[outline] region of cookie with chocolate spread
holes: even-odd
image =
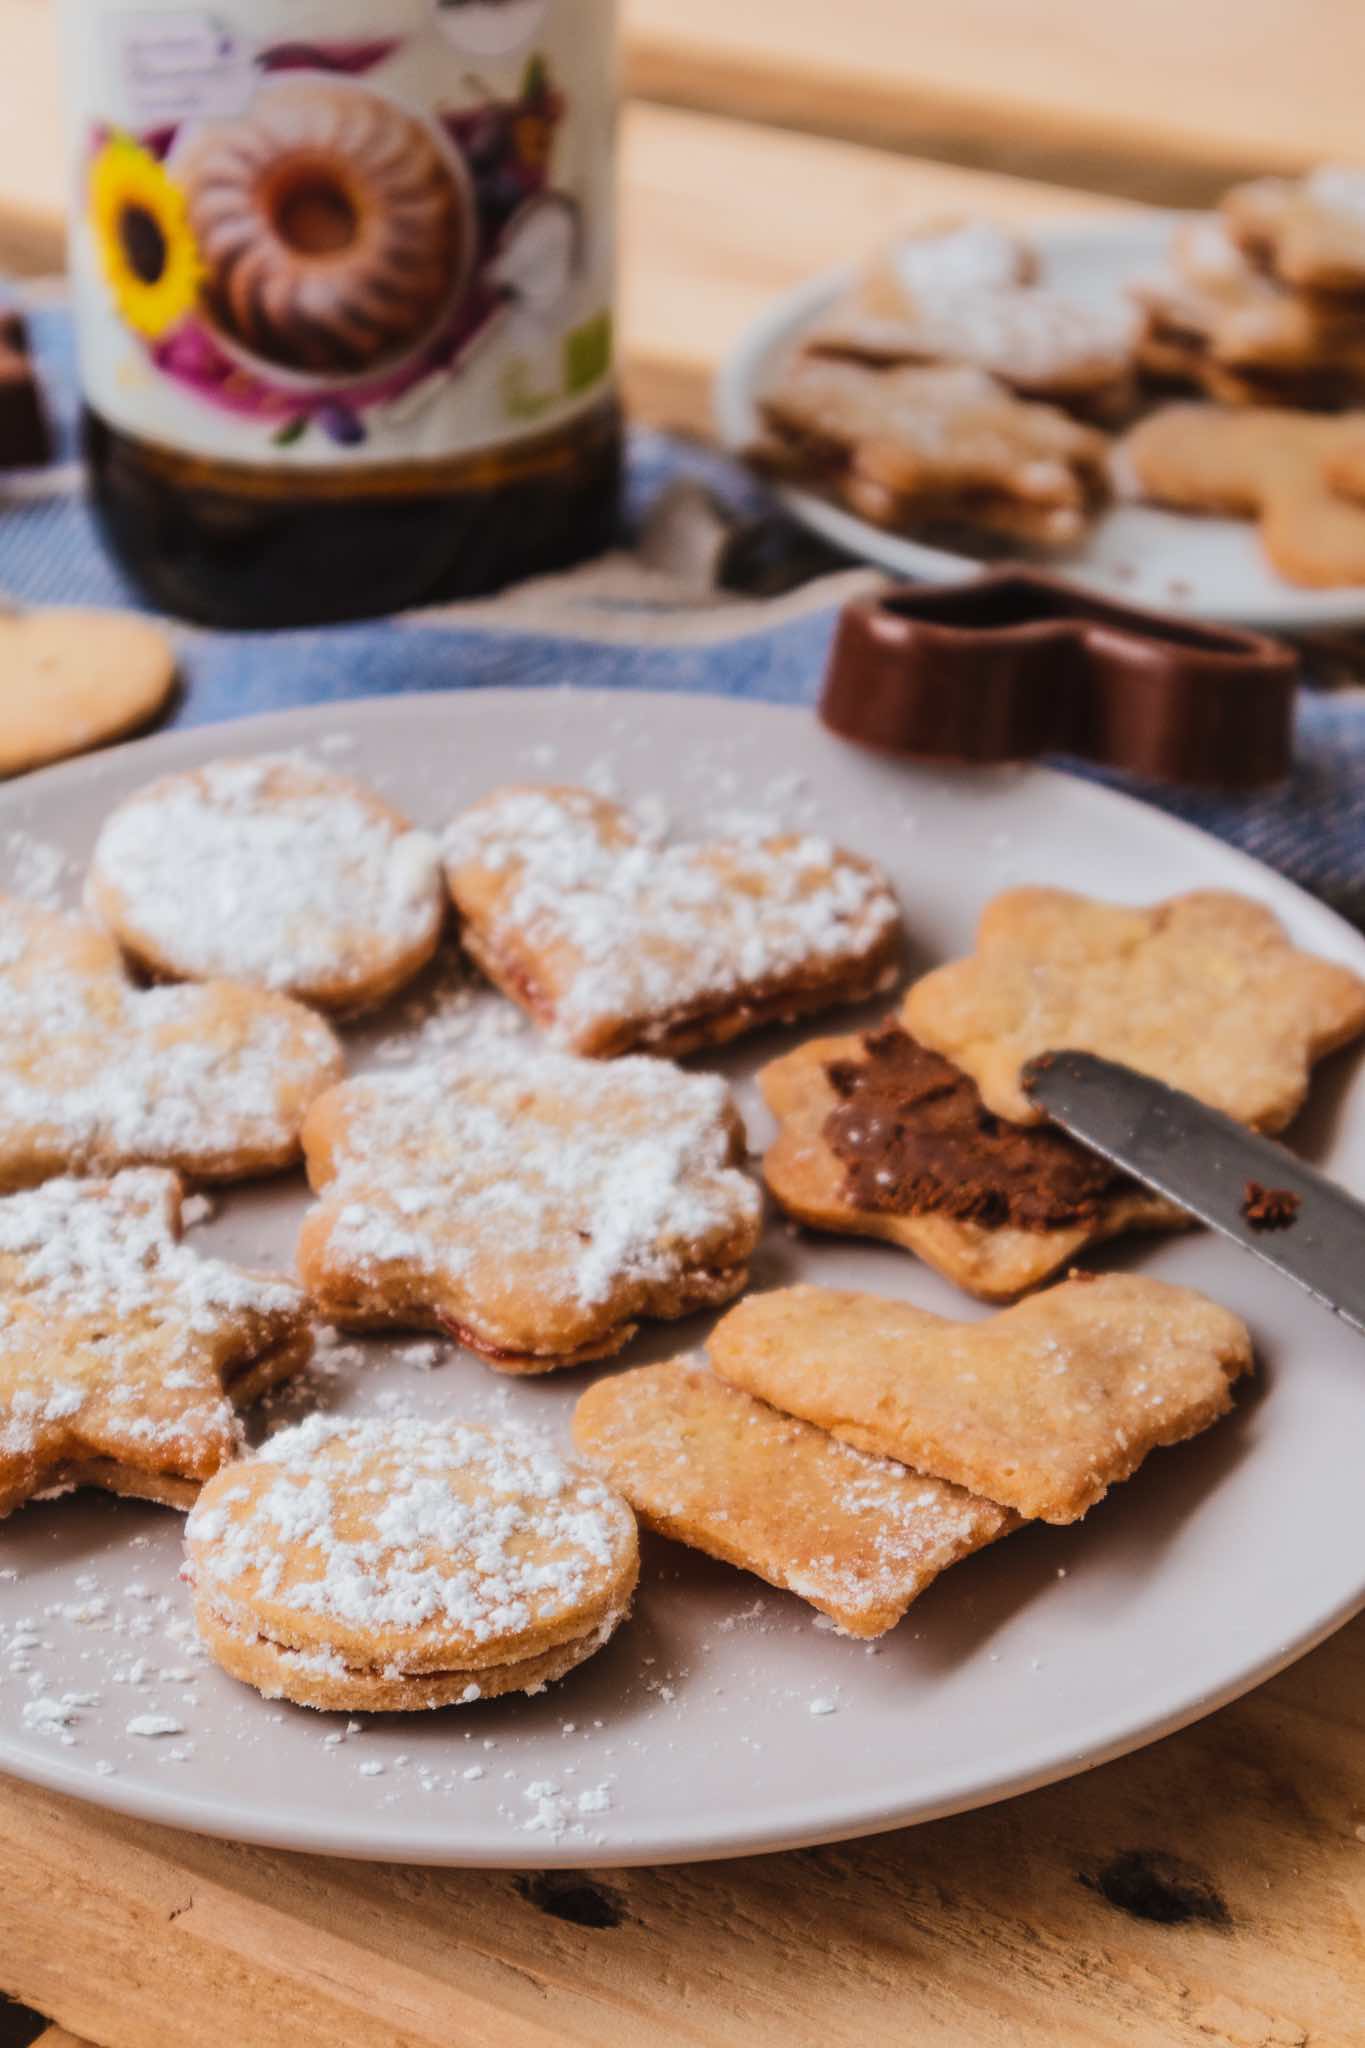
[[[682,1359],[603,1378],[579,1399],[573,1425],[577,1450],[622,1492],[646,1526],[794,1593],[855,1637],[876,1637],[896,1624],[910,1605],[942,1571],[1014,1527],[1014,1515],[957,1487],[861,1452],[723,1382],[700,1360]]]
[[[261,1452],[206,1487],[186,1525],[187,1570],[200,1637],[223,1670],[269,1696],[325,1710],[402,1711],[465,1704],[513,1691],[536,1693],[602,1648],[628,1611],[638,1574],[638,1541],[631,1509],[608,1486],[512,1433],[425,1418],[349,1421],[317,1416],[272,1437]]]
[[[283,997],[221,981],[181,987],[138,988],[127,978],[114,940],[93,925],[0,896],[0,1189],[23,1187],[64,1172],[101,1173],[144,1162],[171,1166],[196,1179],[230,1180],[283,1169],[297,1159],[304,1114],[313,1100],[340,1077],[344,1064],[334,1033],[313,1012]]]
[[[933,971],[910,988],[902,1021],[919,1042],[950,1060],[974,1080],[989,1111],[1018,1123],[1039,1123],[1043,1114],[1023,1090],[1019,1072],[1029,1060],[1049,1050],[1080,1049],[1126,1063],[1256,1128],[1276,1132],[1289,1122],[1306,1098],[1313,1063],[1365,1032],[1365,981],[1350,968],[1295,948],[1272,911],[1250,898],[1228,891],[1195,891],[1144,908],[1113,904],[1059,889],[1022,887],[996,896],[982,913],[975,955]]]
[[[173,1172],[150,1168],[125,1171],[106,1181],[61,1179],[0,1199],[0,1516],[36,1495],[87,1485],[183,1507],[191,1505],[202,1482],[237,1455],[242,1437],[236,1411],[305,1366],[312,1346],[308,1300],[292,1282],[249,1272],[199,1253],[180,1241],[181,1185]]]
[[[436,844],[362,784],[284,757],[221,760],[163,778],[127,797],[106,820],[96,842],[87,883],[87,900],[133,961],[158,978],[189,980],[223,977],[296,997],[332,1012],[351,1013],[375,1007],[409,981],[435,953],[447,903]]]
[[[970,1077],[916,1042],[894,1018],[877,1031],[812,1041],[762,1067],[757,1078],[779,1128],[762,1166],[769,1189],[787,1214],[814,1228],[886,1240],[912,1251],[963,1289],[987,1301],[1009,1300],[1053,1277],[1089,1246],[1132,1229],[1178,1229],[1188,1220],[1171,1203],[1142,1189],[1059,1130],[1009,1123],[986,1110]]]
[[[1132,1274],[1104,1274],[1061,1283],[978,1323],[957,1323],[900,1301],[806,1285],[749,1297],[719,1321],[710,1338],[709,1354],[716,1373],[745,1392],[824,1429],[860,1450],[900,1461],[1026,1516],[1060,1524],[1075,1520],[1139,1467],[1151,1450],[1193,1437],[1231,1408],[1233,1382],[1252,1368],[1248,1329],[1235,1315],[1195,1291]]]
[[[583,1054],[608,1057],[636,1046],[673,1055],[725,1041],[758,1026],[864,998],[882,983],[897,945],[900,918],[888,882],[877,866],[810,834],[780,834],[665,845],[624,808],[581,789],[515,786],[497,791],[453,822],[443,840],[447,872],[467,951],[494,983],[525,1009],[553,1042]]]
[[[685,1074],[665,1061],[636,1057],[604,1064],[520,1043],[426,1067],[349,1081],[323,1097],[309,1115],[303,1136],[309,1176],[321,1199],[303,1221],[298,1269],[325,1316],[352,1327],[410,1326],[447,1331],[507,1372],[539,1372],[616,1352],[644,1318],[669,1319],[731,1299],[743,1287],[760,1228],[760,1191],[740,1169],[744,1131],[726,1086],[715,1076]]]

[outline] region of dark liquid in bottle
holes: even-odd
[[[179,454],[129,436],[87,407],[83,426],[94,504],[108,541],[129,573],[156,605],[186,619],[227,628],[298,626],[375,615],[417,604],[478,596],[523,577],[567,567],[609,546],[615,528],[621,459],[621,422],[615,399],[549,433],[484,454],[439,463],[358,469],[247,468]]]

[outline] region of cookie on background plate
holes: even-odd
[[[1220,211],[1232,237],[1254,261],[1271,271],[1283,284],[1304,292],[1365,298],[1365,172],[1359,165],[1321,165],[1300,178],[1263,177],[1234,186],[1223,198]]]
[[[1321,416],[1274,406],[1188,403],[1166,406],[1144,418],[1119,444],[1115,458],[1118,475],[1143,500],[1177,510],[1257,520],[1258,537],[1272,567],[1289,582],[1312,589],[1365,585],[1365,509],[1333,482],[1361,440],[1360,414]]]
[[[1251,898],[1225,891],[1199,890],[1142,908],[1113,904],[1059,889],[1028,887],[1005,892],[989,902],[980,920],[975,954],[929,973],[909,989],[901,1018],[914,1037],[971,1076],[988,1110],[1018,1123],[1040,1123],[1044,1115],[1023,1090],[1019,1073],[1029,1060],[1051,1050],[1084,1050],[1128,1064],[1253,1127],[1274,1132],[1288,1124],[1306,1099],[1312,1064],[1365,1032],[1365,981],[1350,969],[1294,947],[1274,913]]]
[[[433,957],[447,905],[436,843],[362,784],[282,756],[221,760],[162,778],[125,799],[104,822],[94,848],[86,889],[88,907],[113,931],[129,958],[156,977],[190,981],[218,977],[265,987],[341,1014],[375,1008],[407,982]]]
[[[287,1279],[256,1274],[203,1255],[179,1241],[181,1186],[174,1173],[152,1168],[126,1171],[107,1181],[59,1179],[0,1200],[0,1515],[36,1495],[87,1485],[187,1508],[202,1482],[237,1455],[242,1439],[236,1411],[305,1367],[312,1349],[309,1303],[300,1289]]]
[[[745,1283],[761,1224],[761,1193],[742,1170],[743,1127],[724,1082],[642,1056],[604,1063],[550,1051],[523,1038],[478,1054],[345,1083],[316,1102],[303,1130],[309,1179],[322,1200],[303,1220],[297,1263],[323,1314],[350,1327],[429,1327],[453,1335],[506,1372],[538,1372],[611,1354],[625,1344],[642,1318],[669,1319],[732,1299]]]
[[[1054,1127],[1011,1124],[985,1110],[975,1083],[949,1062],[918,1044],[894,1019],[864,1034],[811,1041],[761,1068],[757,1079],[779,1130],[762,1163],[767,1186],[786,1213],[811,1228],[893,1242],[914,1253],[964,1290],[988,1301],[1008,1301],[1056,1275],[1086,1247],[1130,1231],[1186,1228],[1189,1219],[1174,1204],[1145,1190]]]
[[[1049,404],[1020,400],[985,372],[962,363],[889,367],[796,353],[780,366],[759,396],[765,434],[751,455],[761,467],[794,483],[827,491],[865,520],[891,531],[978,528],[1042,546],[1068,546],[1079,540],[1108,491],[1108,443],[1104,435]]]
[[[581,789],[511,786],[495,792],[453,822],[443,840],[446,869],[465,948],[485,974],[528,1013],[554,1043],[583,1054],[608,1057],[636,1046],[672,1055],[723,1042],[764,1024],[864,998],[880,986],[891,965],[899,937],[899,914],[887,880],[876,866],[813,835],[788,833],[665,845],[623,807]]]
[[[896,1300],[806,1285],[749,1297],[719,1321],[708,1343],[712,1366],[729,1383],[874,1455],[893,1458],[1027,1516],[1061,1524],[1079,1519],[1116,1483],[1136,1472],[1150,1450],[1196,1435],[1232,1407],[1231,1383],[1252,1368],[1251,1338],[1240,1318],[1193,1290],[1138,1276],[1112,1274],[1076,1277],[978,1323],[958,1323]]]
[[[0,896],[0,1190],[22,1187],[63,1172],[107,1172],[131,1164],[167,1164],[198,1180],[231,1180],[281,1170],[298,1158],[303,1117],[311,1101],[340,1078],[345,1062],[333,1032],[311,1010],[282,997],[224,982],[140,990],[127,978],[115,941],[91,924]]]
[[[574,1415],[574,1442],[582,1457],[622,1492],[646,1526],[794,1593],[855,1637],[875,1637],[894,1626],[921,1592],[946,1568],[1015,1527],[1017,1517],[993,1503],[884,1458],[867,1455],[723,1382],[700,1360],[683,1359],[602,1378],[580,1398]]]
[[[162,627],[133,613],[74,608],[42,608],[18,612],[0,611],[0,778],[22,773],[123,737],[151,721],[167,702],[175,689],[177,664],[172,644]]]
[[[568,1467],[527,1438],[429,1417],[352,1421],[315,1416],[272,1437],[262,1451],[207,1486],[186,1525],[187,1570],[200,1638],[225,1671],[267,1695],[320,1709],[401,1712],[467,1703],[513,1691],[536,1693],[603,1647],[628,1611],[638,1575],[638,1539],[630,1507],[598,1479]]]

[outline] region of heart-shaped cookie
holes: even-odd
[[[1238,1317],[1195,1291],[1134,1274],[1077,1276],[979,1323],[961,1324],[898,1301],[804,1285],[750,1297],[721,1319],[708,1342],[712,1366],[729,1383],[867,1452],[892,1458],[1027,1516],[1061,1524],[1079,1519],[1114,1484],[1132,1475],[1153,1448],[1180,1442],[1206,1428],[1232,1405],[1231,1384],[1253,1365],[1249,1333]]]
[[[304,1114],[315,1097],[339,1078],[345,1064],[334,1034],[314,1013],[285,998],[223,982],[140,990],[127,980],[115,941],[89,924],[10,898],[0,898],[0,1189],[26,1186],[63,1172],[107,1172],[128,1164],[161,1163],[201,1179],[233,1179],[284,1168],[297,1157]]]
[[[449,885],[462,919],[464,944],[476,963],[560,1045],[591,1056],[609,1056],[637,1046],[674,1054],[725,1041],[759,1025],[865,997],[884,981],[895,949],[899,916],[888,883],[877,867],[813,835],[788,834],[664,846],[622,807],[580,789],[525,787],[499,790],[456,820],[443,839]]]

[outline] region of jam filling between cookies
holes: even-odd
[[[896,1024],[863,1035],[861,1057],[830,1062],[824,1070],[839,1101],[822,1126],[824,1139],[845,1167],[845,1197],[861,1209],[905,1215],[937,1213],[986,1226],[1043,1229],[1093,1223],[1109,1200],[1133,1185],[1107,1163],[1055,1128],[1015,1126],[986,1110],[974,1081],[945,1059],[921,1045]]]

